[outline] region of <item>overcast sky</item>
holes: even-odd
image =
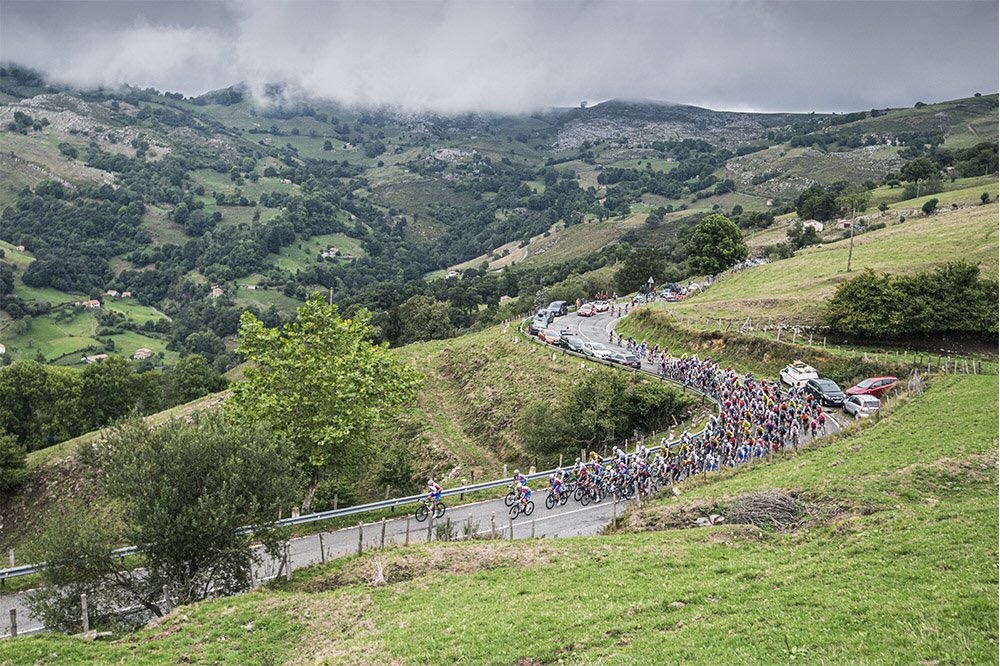
[[[998,90],[998,1],[947,0],[739,2],[722,0],[637,2],[594,0],[583,2],[385,2],[275,1],[249,2],[0,0],[0,60],[31,65],[59,81],[85,86],[125,83],[194,95],[244,81],[258,89],[263,83],[283,81],[316,95],[351,103],[385,103],[441,111],[489,110],[507,112],[615,98],[648,98],[733,110],[796,111],[847,111],[945,100]]]

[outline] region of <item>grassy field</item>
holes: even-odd
[[[80,357],[86,354],[105,353],[104,339],[111,338],[115,343],[113,354],[129,357],[139,348],[145,347],[164,354],[164,363],[173,364],[180,358],[176,352],[166,350],[166,342],[156,337],[130,331],[97,338],[96,333],[99,325],[94,314],[88,311],[63,311],[52,315],[26,319],[9,325],[4,337],[10,355],[15,359],[34,359],[39,352],[50,362],[57,360],[62,364],[71,365],[81,364]],[[121,312],[130,320],[137,323],[163,318],[162,314],[152,308],[128,301],[114,301],[107,304],[107,308]]]
[[[850,277],[846,271],[848,241],[844,240],[801,251],[793,257],[723,278],[704,293],[670,306],[672,310],[686,315],[702,317],[743,318],[747,317],[804,322],[816,315],[816,304],[832,295],[837,285]],[[916,272],[951,260],[964,259],[978,264],[989,274],[997,274],[997,206],[992,204],[943,212],[930,216],[912,217],[902,224],[897,224],[856,237],[853,258],[854,274],[866,268],[881,272]]]
[[[293,272],[306,269],[316,264],[320,252],[332,246],[340,250],[342,257],[338,257],[336,261],[345,261],[349,260],[347,256],[360,257],[365,254],[360,241],[340,233],[314,236],[307,240],[300,240],[292,245],[283,247],[278,255],[273,256],[273,263],[283,269]]]
[[[33,636],[10,645],[6,663],[159,663],[177,661],[228,663],[426,663],[433,661],[500,664],[583,663],[992,663],[997,652],[996,377],[935,378],[924,395],[901,404],[891,416],[794,456],[689,487],[680,497],[651,502],[627,515],[617,532],[601,537],[523,542],[480,542],[414,547],[367,554],[296,572],[295,580],[245,595],[181,608],[156,625],[113,641],[92,643],[55,635]],[[774,488],[792,491],[811,508],[804,521],[787,531],[736,525],[677,530],[676,515],[725,504],[740,493]],[[387,585],[368,584],[376,565],[382,567]]]

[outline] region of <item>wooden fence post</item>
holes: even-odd
[[[81,611],[82,629],[83,633],[89,632],[89,613],[87,595],[86,593],[81,593]]]
[[[358,527],[358,541],[357,554],[360,555],[362,554],[363,546],[363,524],[359,522]]]
[[[318,536],[319,537],[320,559],[321,564],[326,564],[326,555],[323,538],[323,534],[321,531]]]

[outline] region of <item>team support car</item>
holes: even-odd
[[[561,336],[560,347],[578,353],[584,353],[584,341],[578,337],[572,336]]]
[[[843,406],[843,411],[857,418],[865,418],[874,415],[880,408],[880,402],[878,398],[868,394],[857,394],[848,396],[844,401]]]
[[[588,317],[596,315],[596,309],[591,303],[587,303],[580,306],[577,310],[576,314],[579,316]]]
[[[610,362],[637,369],[641,369],[641,363],[637,357],[630,353],[618,352],[614,352],[607,358]]]
[[[601,313],[609,311],[612,305],[606,301],[598,301],[593,304],[596,312]]]
[[[791,387],[795,387],[804,386],[808,381],[820,378],[814,368],[801,361],[797,360],[780,370],[779,374],[781,381]]]
[[[840,388],[834,381],[824,378],[817,378],[807,380],[804,385],[805,391],[816,399],[821,405],[825,406],[838,407],[843,405],[846,396]]]
[[[600,343],[594,342],[584,342],[583,347],[583,353],[589,356],[601,359],[606,359],[613,353],[611,349]]]
[[[559,346],[561,339],[559,332],[553,329],[542,329],[538,334],[538,338],[545,343]]]
[[[566,315],[568,312],[568,305],[566,301],[552,301],[546,310],[551,313],[553,318],[556,317]]]
[[[882,376],[865,379],[854,386],[847,389],[846,393],[850,396],[857,395],[869,395],[878,398],[895,389],[898,384],[898,378],[891,376]]]

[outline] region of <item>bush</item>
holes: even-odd
[[[824,317],[826,324],[836,331],[847,334],[869,336],[896,336],[909,334],[952,333],[982,333],[996,331],[998,314],[997,304],[998,290],[997,280],[980,278],[979,267],[965,262],[953,262],[931,271],[910,276],[878,275],[869,270],[857,277],[841,284],[826,306]]]
[[[936,209],[939,202],[938,198],[932,198],[924,203],[921,208],[922,212],[926,215],[930,215],[934,213]]]

